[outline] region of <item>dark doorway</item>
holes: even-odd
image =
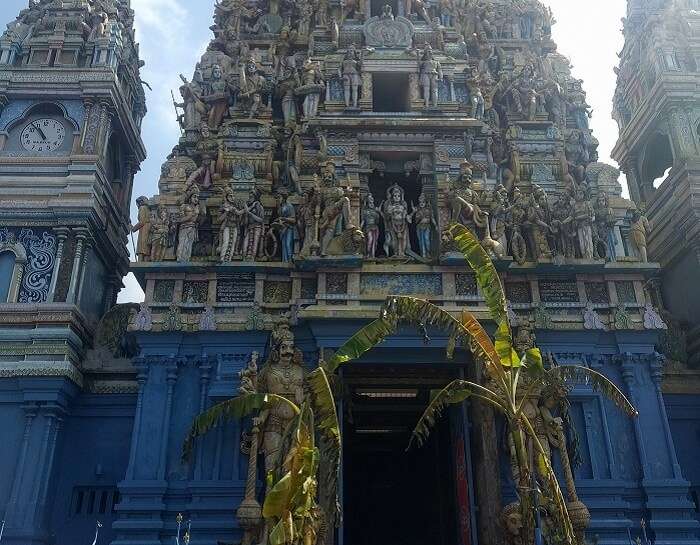
[[[454,460],[449,419],[441,419],[427,443],[422,447],[414,447],[406,451],[411,432],[428,402],[430,389],[421,383],[410,384],[410,380],[397,387],[396,374],[391,381],[383,384],[375,369],[371,378],[353,377],[349,382],[348,410],[344,427],[344,469],[343,473],[344,505],[344,545],[386,545],[390,544],[413,545],[454,545],[458,542]]]
[[[410,110],[409,91],[409,83],[408,74],[398,73],[390,72],[392,73],[376,73],[372,74],[372,87],[373,112],[407,112]]]

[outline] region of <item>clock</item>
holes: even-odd
[[[24,149],[31,152],[43,153],[57,151],[62,145],[66,136],[66,130],[64,125],[58,119],[44,118],[31,121],[22,131],[20,137],[20,141]]]

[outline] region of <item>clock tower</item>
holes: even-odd
[[[129,261],[127,245],[133,178],[145,156],[139,127],[147,109],[139,72],[142,65],[133,30],[134,13],[128,0],[31,0],[0,37],[0,363],[0,404],[9,402],[2,414],[4,440],[0,448],[0,464],[16,468],[0,475],[0,518],[5,520],[4,539],[11,543],[44,543],[51,539],[48,528],[62,445],[67,442],[76,408],[88,394],[104,387],[99,371],[120,354],[113,338],[105,340],[105,318],[118,321],[120,313],[113,310]],[[103,460],[89,467],[91,475],[110,473]],[[94,351],[111,343],[111,350]]]

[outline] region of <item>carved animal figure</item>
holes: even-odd
[[[361,229],[351,226],[336,237],[328,244],[327,255],[364,255],[365,247],[365,236]]]

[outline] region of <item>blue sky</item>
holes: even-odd
[[[179,133],[173,109],[170,91],[178,92],[180,72],[190,78],[194,66],[205,49],[210,37],[214,0],[131,0],[136,13],[136,25],[137,37],[146,66],[142,72],[142,79],[152,85],[153,91],[146,90],[148,111],[143,127],[143,138],[149,155],[135,181],[134,199],[140,195],[152,196],[156,193],[161,164],[177,141]],[[589,102],[594,111],[592,127],[600,143],[599,153],[602,161],[611,162],[609,154],[617,138],[617,127],[611,116],[612,100],[615,84],[613,68],[618,63],[617,54],[622,48],[621,19],[625,14],[626,0],[591,0],[587,2],[575,2],[571,0],[543,0],[553,11],[557,22],[553,30],[553,38],[558,44],[560,52],[572,60],[574,77],[583,79]],[[27,0],[0,0],[0,25],[10,22],[27,4]],[[141,301],[144,295],[132,275],[125,279],[125,288],[120,295],[120,301]],[[136,218],[136,210],[132,202],[132,218]]]

